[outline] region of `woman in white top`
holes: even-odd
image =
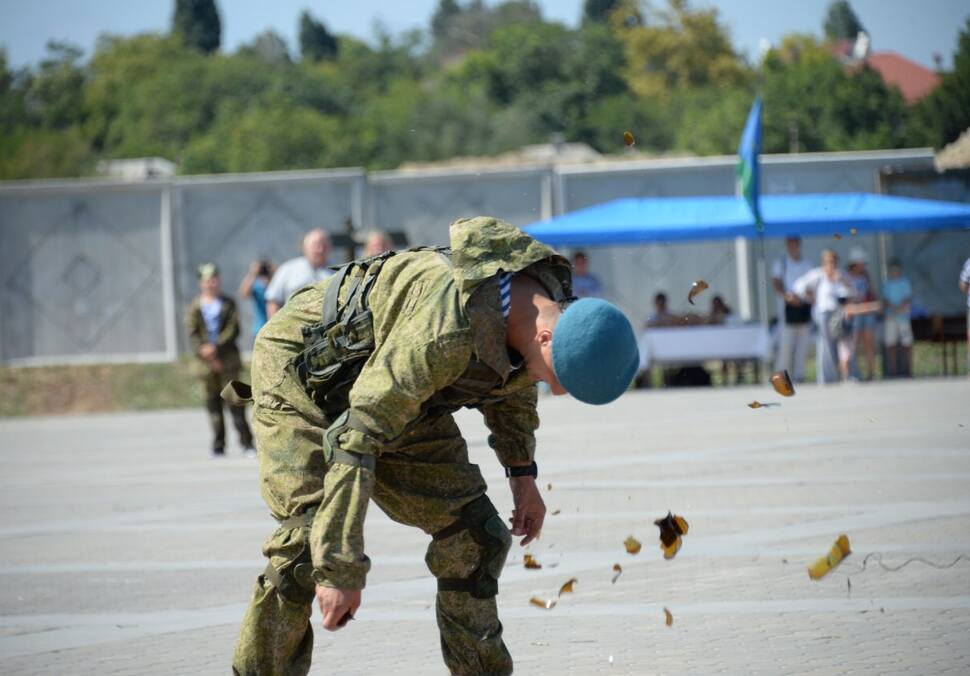
[[[842,316],[841,306],[852,296],[852,291],[844,274],[838,267],[838,256],[833,250],[827,249],[821,253],[822,265],[801,276],[795,283],[793,289],[794,293],[812,304],[812,315],[817,327],[816,367],[817,380],[820,384],[836,382],[839,378],[837,342],[840,336],[838,317]]]

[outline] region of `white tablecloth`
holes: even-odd
[[[769,359],[771,347],[768,329],[760,324],[729,326],[699,326],[650,328],[643,331],[639,340],[640,368],[645,369],[654,364],[696,363],[708,360],[743,359]]]

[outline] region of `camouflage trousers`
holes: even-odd
[[[485,493],[486,485],[477,466],[468,462],[467,448],[451,415],[444,415],[415,427],[387,447],[377,462],[373,501],[393,520],[433,535],[454,523],[463,507]],[[313,582],[308,577],[310,526],[277,529],[266,541],[262,550],[283,580],[280,590],[262,575],[258,579],[241,628],[233,663],[233,673],[248,676],[303,675],[309,672],[313,642],[310,615],[315,595]],[[279,521],[314,508],[321,498],[325,466],[322,455],[320,420],[312,424],[293,410],[270,410],[256,405],[253,420],[259,455],[263,497]],[[513,663],[504,643],[495,598],[476,598],[466,591],[439,591],[435,603],[443,660],[452,674],[511,674]],[[426,551],[425,563],[436,578],[463,578],[473,573],[482,561],[483,550],[466,529],[432,541]],[[367,615],[366,589],[358,617]],[[353,624],[340,633],[353,633]]]
[[[227,404],[223,400],[220,395],[222,388],[231,380],[235,378],[237,374],[224,372],[218,373],[210,371],[201,381],[204,393],[206,410],[209,418],[212,431],[212,450],[217,451],[224,449],[226,444],[226,435],[224,419],[224,408]],[[245,448],[251,448],[253,444],[253,437],[245,416],[245,407],[228,405],[230,415],[241,445]]]

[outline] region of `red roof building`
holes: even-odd
[[[827,43],[828,50],[850,71],[865,63],[879,74],[886,84],[898,88],[907,104],[913,104],[926,96],[940,84],[940,75],[893,51],[869,52],[869,36],[861,32],[857,40],[840,40]]]
[[[869,66],[879,74],[887,85],[895,85],[901,92],[906,102],[912,104],[925,97],[940,84],[940,75],[894,52],[885,51],[871,53],[866,60]]]

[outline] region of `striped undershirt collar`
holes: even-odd
[[[507,321],[510,311],[511,299],[510,295],[511,291],[511,282],[513,273],[509,272],[501,272],[499,281],[500,289],[500,294],[503,316]]]

